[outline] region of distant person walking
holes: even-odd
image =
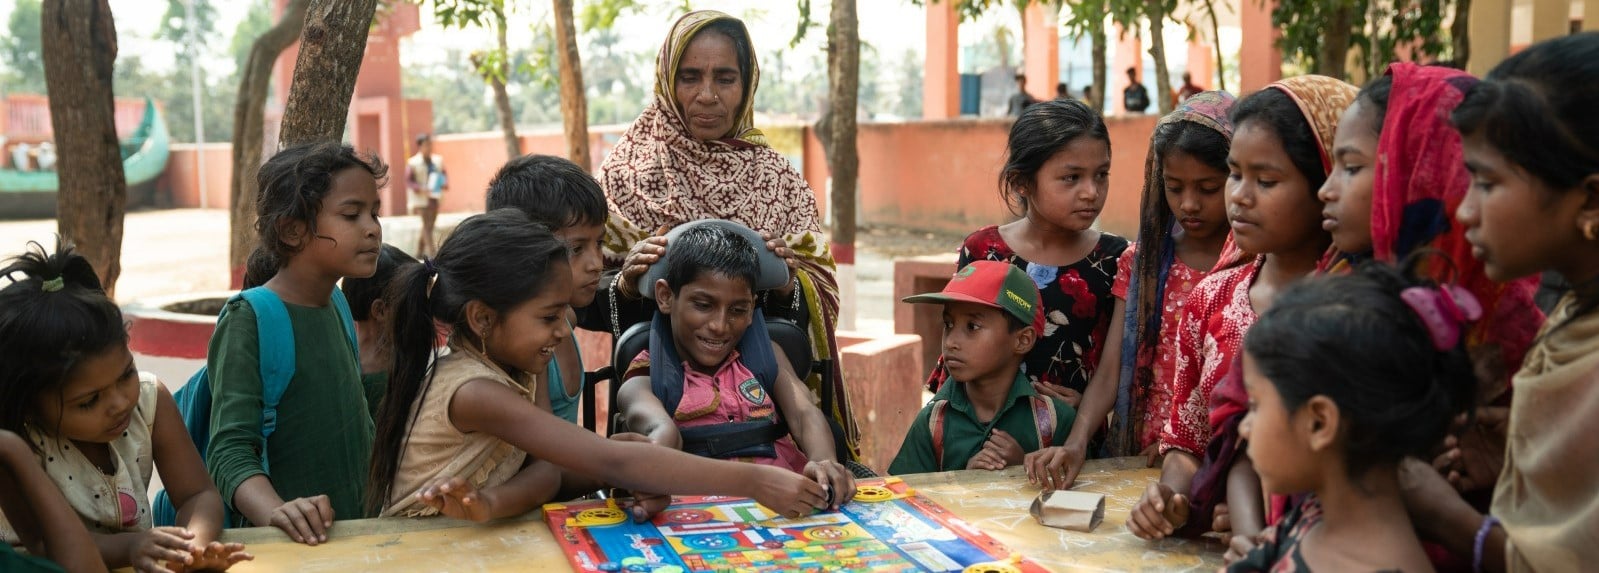
[[[1194,84],[1190,72],[1184,72],[1182,75],[1183,84],[1177,93],[1174,104],[1180,104],[1195,95],[1204,91],[1204,88]]]
[[[408,159],[406,166],[406,184],[409,191],[409,211],[413,214],[420,214],[422,226],[415,255],[419,258],[431,257],[435,250],[433,235],[442,194],[448,187],[447,180],[441,157],[432,153],[430,134],[421,134],[416,137],[416,153]]]
[[[1025,91],[1025,75],[1018,73],[1015,77],[1017,91],[1008,99],[1007,116],[1012,117],[1019,117],[1027,107],[1038,102],[1034,98]]]
[[[1138,80],[1137,68],[1129,67],[1126,71],[1129,83],[1128,87],[1124,89],[1124,107],[1128,113],[1145,113],[1151,102],[1147,90]]]

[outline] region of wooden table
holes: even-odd
[[[1079,476],[1077,490],[1107,494],[1107,513],[1103,524],[1091,534],[1042,527],[1027,512],[1038,490],[1026,483],[1025,474],[1018,466],[998,473],[978,470],[902,476],[906,483],[1025,556],[1055,571],[1216,571],[1225,547],[1217,540],[1196,541],[1176,539],[1148,542],[1133,537],[1124,527],[1125,516],[1146,485],[1158,476],[1158,470],[1145,468],[1141,457],[1090,461]],[[538,511],[523,517],[484,525],[444,518],[414,519],[372,519],[335,522],[328,543],[313,548],[294,543],[275,528],[227,530],[224,540],[244,542],[257,559],[232,569],[241,573],[292,571],[567,571],[567,562]]]

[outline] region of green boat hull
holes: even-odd
[[[170,137],[164,121],[152,100],[147,98],[145,112],[140,124],[130,136],[121,143],[125,181],[129,190],[130,205],[136,206],[151,200],[154,181],[163,173],[170,157]],[[55,218],[59,180],[55,171],[40,171],[26,172],[9,169],[0,169],[0,219]]]

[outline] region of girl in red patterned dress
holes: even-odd
[[[1227,116],[1235,100],[1229,93],[1214,90],[1192,96],[1157,125],[1147,157],[1139,243],[1150,247],[1140,250],[1131,246],[1122,253],[1112,289],[1115,301],[1104,354],[1084,396],[1077,419],[1064,446],[1046,448],[1028,456],[1029,477],[1048,488],[1069,488],[1087,455],[1087,441],[1105,426],[1107,415],[1114,405],[1116,414],[1108,432],[1107,456],[1152,455],[1170,405],[1170,375],[1174,358],[1173,344],[1182,306],[1187,296],[1217,262],[1228,234],[1224,189],[1228,173],[1226,160],[1233,128]]]
[[[1129,528],[1141,538],[1156,539],[1172,534],[1185,525],[1192,526],[1185,534],[1198,534],[1211,529],[1211,510],[1226,494],[1226,478],[1237,452],[1236,424],[1221,427],[1212,423],[1211,395],[1239,358],[1244,333],[1273,301],[1281,289],[1313,272],[1326,257],[1331,240],[1320,227],[1322,204],[1314,195],[1324,182],[1331,164],[1328,151],[1340,115],[1357,93],[1353,85],[1323,76],[1304,76],[1282,80],[1240,101],[1231,111],[1235,131],[1229,154],[1228,216],[1239,253],[1224,253],[1222,266],[1231,267],[1214,273],[1199,284],[1186,302],[1177,342],[1172,407],[1161,433],[1160,452],[1164,457],[1160,482],[1150,484],[1128,519]],[[1233,530],[1252,535],[1264,526],[1260,507],[1232,508]],[[1200,476],[1201,463],[1211,446],[1221,449],[1210,456],[1224,461]],[[1249,472],[1248,459],[1241,459],[1236,471]]]
[[[1037,391],[1077,407],[1102,356],[1114,304],[1111,289],[1116,273],[1116,262],[1127,246],[1127,239],[1091,228],[1106,201],[1111,157],[1108,133],[1102,118],[1080,101],[1058,99],[1029,106],[1012,127],[1008,138],[1007,160],[1000,175],[1000,187],[1010,209],[1022,218],[1006,225],[985,227],[967,236],[960,250],[957,270],[976,260],[1006,261],[1027,272],[1041,292],[1045,315],[1044,333],[1023,363],[1023,371]],[[928,384],[936,391],[948,375],[940,362]]]

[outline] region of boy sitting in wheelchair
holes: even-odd
[[[630,361],[617,396],[617,407],[626,430],[646,435],[654,442],[704,456],[786,467],[818,481],[831,492],[834,508],[851,500],[855,489],[853,473],[838,461],[832,429],[779,346],[771,341],[755,292],[789,283],[787,266],[772,253],[759,251],[760,235],[733,222],[706,220],[688,224],[672,240],[663,264],[655,265],[641,280],[640,292],[654,299],[658,308],[649,329],[649,346]]]

